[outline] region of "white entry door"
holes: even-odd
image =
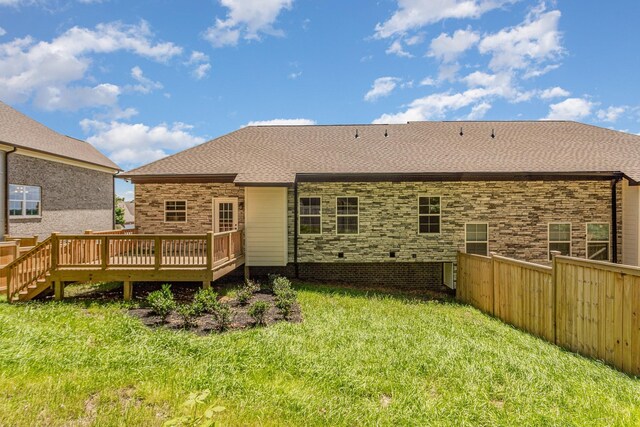
[[[238,230],[238,198],[213,198],[213,216],[214,232],[216,233],[230,231]]]

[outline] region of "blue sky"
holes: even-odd
[[[640,28],[635,21],[640,14],[640,2],[485,0],[381,0],[377,1],[295,0],[126,1],[122,0],[0,0],[0,99],[59,132],[87,140],[127,170],[253,123],[401,123],[410,120],[505,120],[570,119],[630,132],[640,133],[639,87],[638,83]],[[131,186],[118,182],[117,193],[132,198]]]

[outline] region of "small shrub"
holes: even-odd
[[[176,308],[176,304],[169,284],[163,284],[161,290],[151,292],[147,297],[147,302],[153,312],[160,316],[163,322],[165,322],[167,317],[170,313],[170,312]]]
[[[241,305],[246,305],[250,299],[253,294],[251,291],[244,287],[243,287],[236,289],[236,298]]]
[[[272,284],[273,291],[275,295],[277,295],[281,293],[290,291],[292,290],[292,286],[290,281],[286,277],[280,276],[276,276],[273,281]]]
[[[282,291],[276,295],[275,300],[275,305],[279,310],[282,315],[283,315],[284,319],[288,319],[291,313],[294,304],[297,298],[295,291],[291,289],[284,291]]]
[[[248,314],[252,317],[257,325],[265,325],[265,317],[267,313],[270,308],[270,304],[264,301],[258,301],[251,305],[251,306],[248,310]]]
[[[183,325],[186,327],[191,326],[195,324],[195,319],[198,315],[197,312],[197,308],[192,304],[182,304],[178,306],[176,311],[183,321]]]
[[[222,303],[218,303],[213,312],[212,313],[213,317],[216,322],[218,330],[223,331],[229,328],[232,320],[232,313],[230,307],[226,304]]]
[[[256,293],[260,291],[260,285],[258,282],[251,280],[246,280],[244,287],[248,291],[252,293]]]
[[[201,289],[195,294],[193,304],[196,311],[198,315],[204,313],[208,313],[213,314],[214,311],[219,303],[217,299],[218,294],[210,288],[206,289]]]

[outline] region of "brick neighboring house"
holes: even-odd
[[[274,270],[304,278],[435,287],[453,284],[454,264],[459,250],[487,255],[489,251],[538,263],[548,263],[550,250],[558,250],[565,254],[639,265],[640,202],[640,137],[576,122],[553,121],[521,122],[414,122],[386,125],[292,126],[247,127],[123,174],[136,185],[136,225],[142,233],[199,233],[245,227],[246,263],[254,274]]]
[[[1,102],[0,103],[0,190],[3,207],[0,211],[1,230],[0,235],[27,236],[39,235],[41,239],[55,231],[63,233],[79,233],[87,229],[99,230],[112,229],[114,224],[114,175],[121,169],[90,144],[58,133]]]

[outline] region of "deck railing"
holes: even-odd
[[[26,289],[48,273],[58,271],[91,271],[104,270],[131,271],[188,270],[214,271],[243,256],[243,229],[221,233],[161,235],[98,233],[78,235],[65,235],[54,233],[23,256],[12,262],[2,269],[2,273],[7,277],[7,296],[10,301],[20,292]]]

